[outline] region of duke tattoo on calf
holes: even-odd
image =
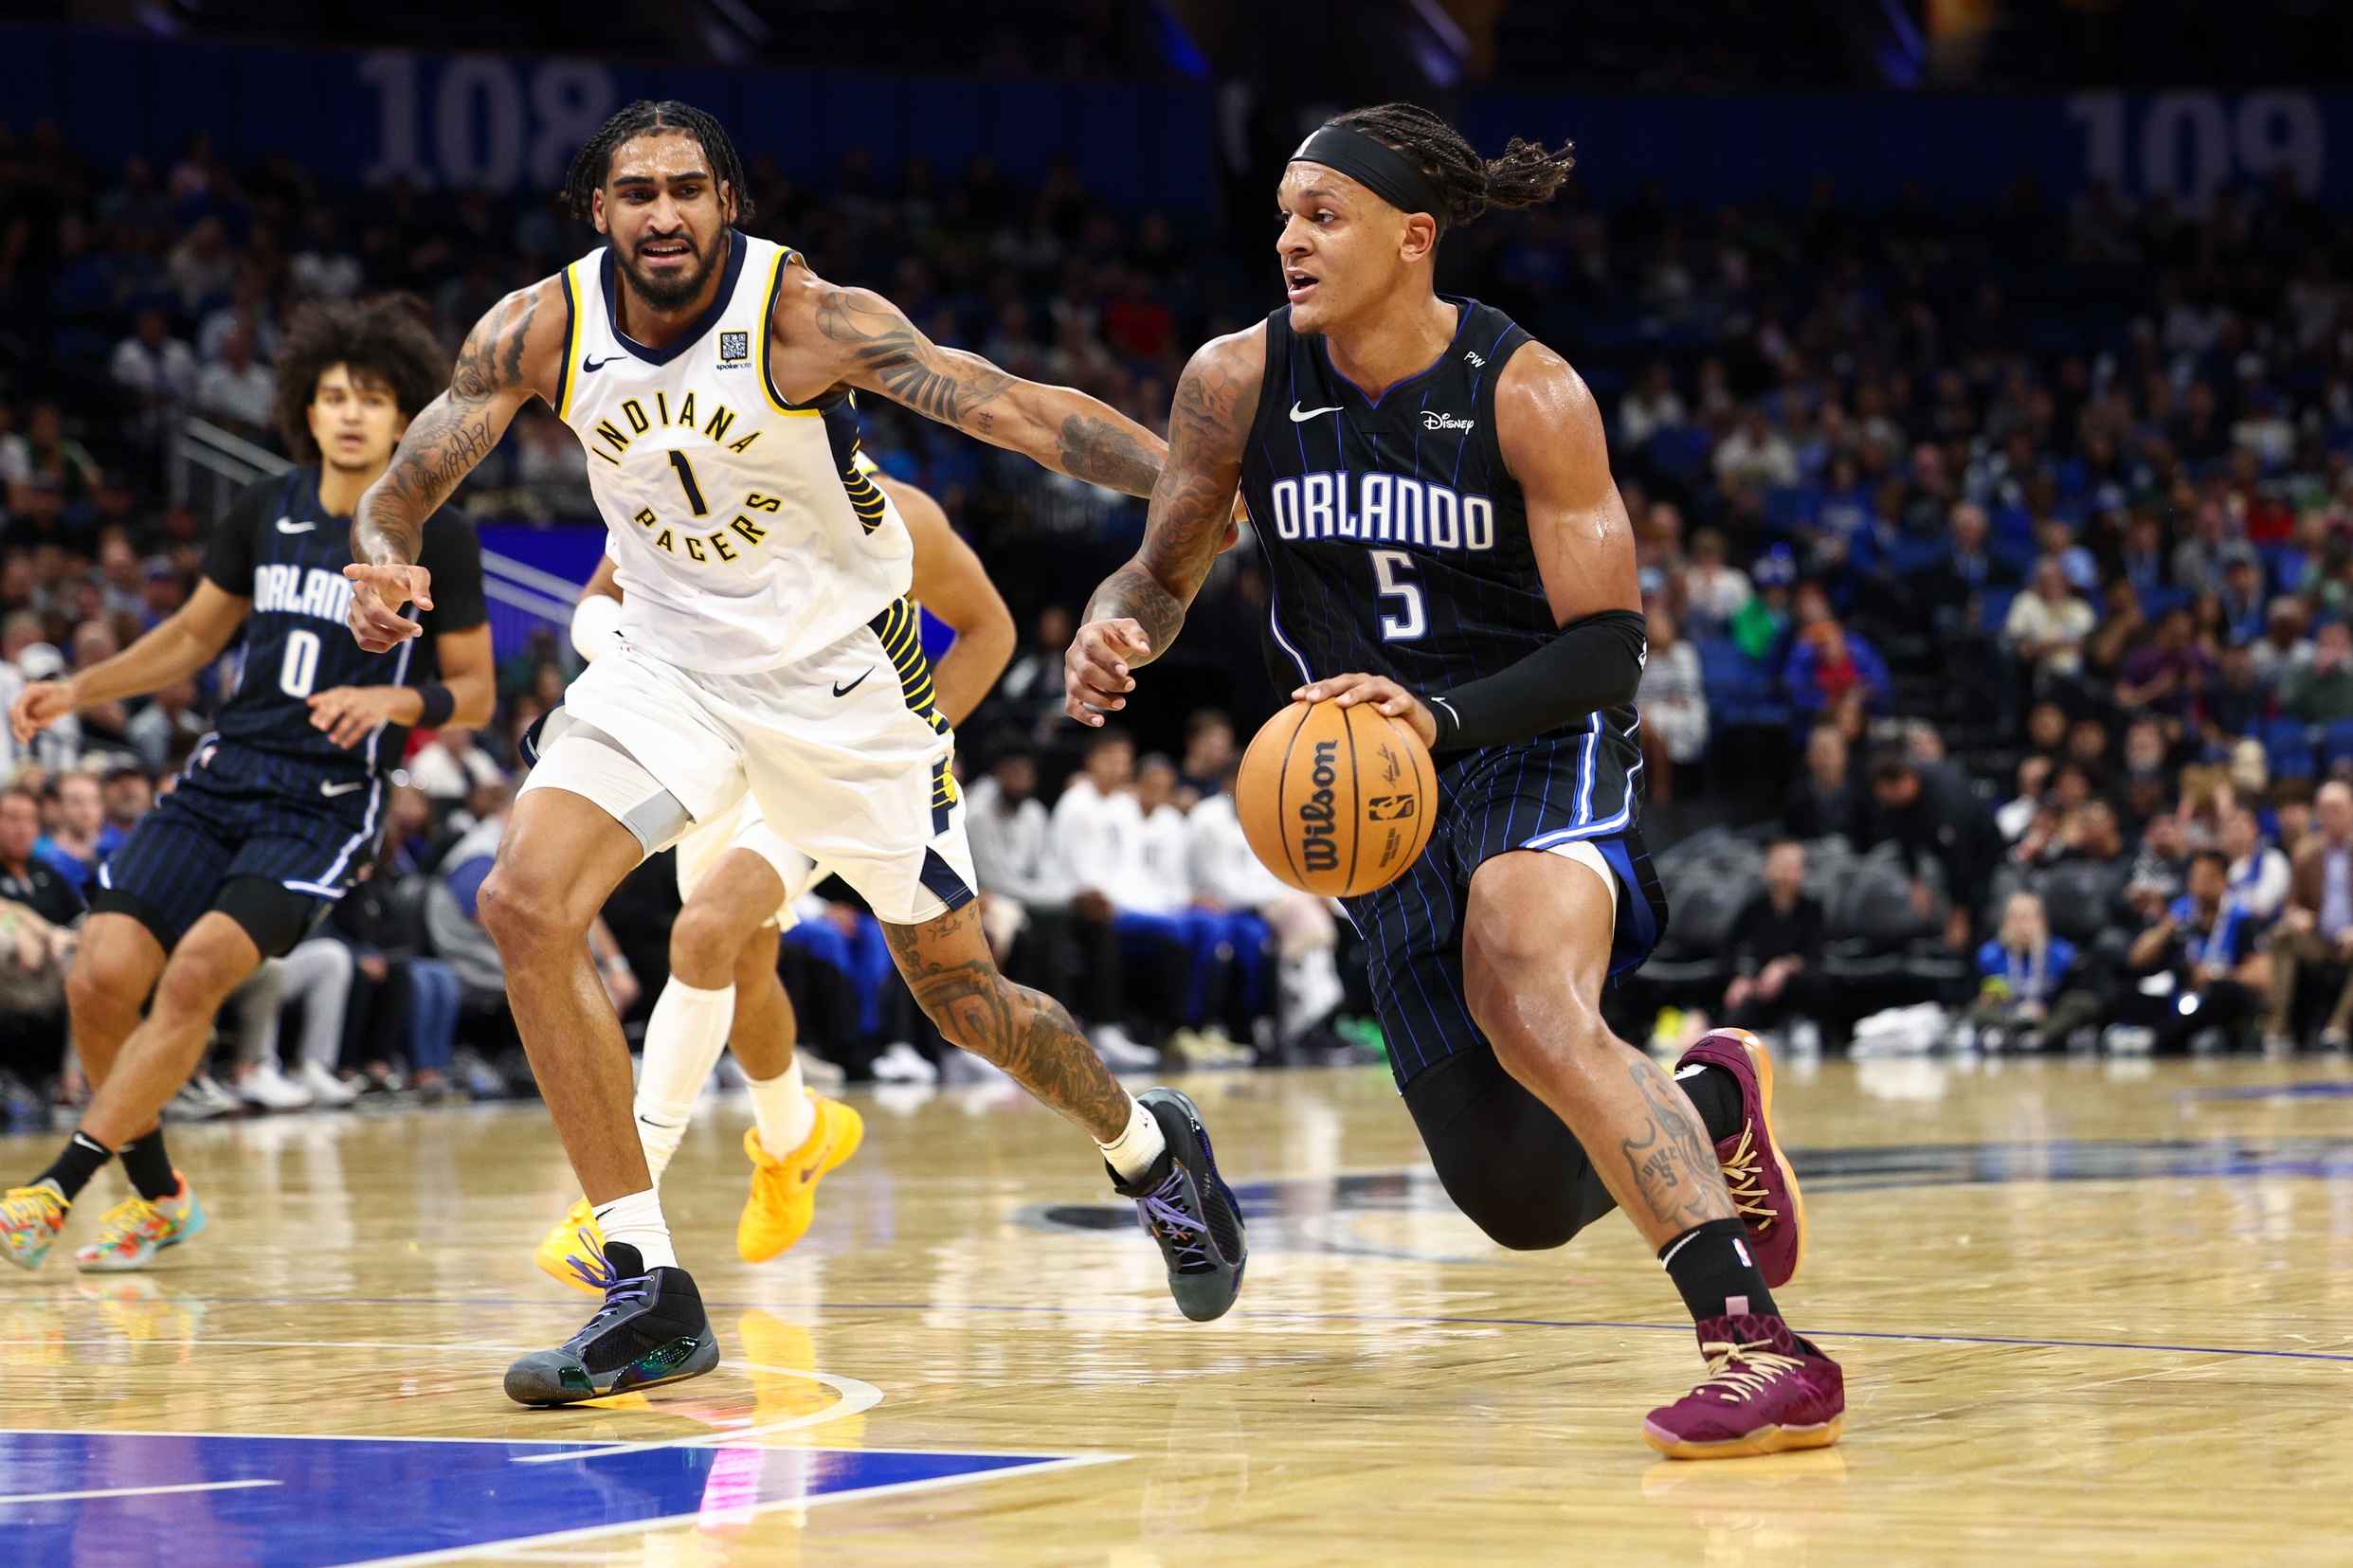
[[[1008,981],[986,958],[946,962],[934,955],[941,946],[979,944],[977,905],[968,905],[922,926],[883,926],[886,939],[899,970],[919,1005],[952,1043],[973,1052],[1005,1071],[1035,1096],[1102,1141],[1117,1136],[1131,1117],[1129,1097],[1081,1035],[1070,1014],[1052,999]]]

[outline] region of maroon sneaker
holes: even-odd
[[[1702,1320],[1695,1327],[1710,1376],[1675,1404],[1653,1411],[1644,1423],[1645,1441],[1672,1460],[1753,1456],[1833,1445],[1840,1436],[1844,1405],[1842,1369],[1810,1342],[1795,1337],[1780,1316],[1744,1313]]]
[[[1798,1181],[1773,1136],[1769,1119],[1773,1087],[1773,1066],[1768,1049],[1755,1035],[1741,1029],[1712,1031],[1694,1043],[1677,1063],[1677,1073],[1693,1065],[1716,1066],[1731,1073],[1741,1083],[1744,1115],[1739,1130],[1715,1144],[1720,1168],[1746,1230],[1754,1259],[1769,1288],[1778,1289],[1796,1276],[1804,1255],[1806,1217]]]

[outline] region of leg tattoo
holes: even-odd
[[[1628,1070],[1649,1109],[1636,1135],[1621,1140],[1621,1150],[1642,1199],[1656,1216],[1684,1229],[1734,1214],[1713,1152],[1698,1130],[1689,1102],[1667,1075],[1646,1057],[1637,1057]]]

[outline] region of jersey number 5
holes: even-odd
[[[1415,566],[1411,554],[1401,550],[1372,550],[1369,554],[1376,581],[1378,597],[1384,602],[1397,600],[1401,613],[1380,615],[1379,622],[1383,640],[1392,641],[1419,641],[1428,630],[1421,587],[1409,579]]]

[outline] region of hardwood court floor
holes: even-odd
[[[824,1187],[815,1229],[787,1259],[755,1271],[733,1257],[746,1108],[710,1104],[666,1182],[668,1209],[720,1328],[729,1363],[708,1379],[606,1407],[527,1413],[500,1397],[505,1361],[569,1334],[587,1304],[534,1271],[527,1250],[570,1197],[569,1173],[538,1106],[174,1129],[174,1149],[213,1211],[213,1229],[137,1279],[77,1276],[63,1246],[41,1273],[0,1277],[0,1563],[342,1563],[424,1553],[436,1561],[661,1565],[1086,1564],[1108,1568],[1333,1564],[2353,1561],[2353,1072],[2310,1060],[2294,1064],[1892,1063],[1783,1070],[1780,1120],[1809,1178],[1812,1252],[1783,1305],[1847,1365],[1849,1434],[1837,1451],[1702,1466],[1658,1462],[1638,1438],[1644,1411],[1692,1381],[1697,1358],[1667,1281],[1619,1218],[1551,1254],[1503,1253],[1444,1205],[1384,1072],[1309,1072],[1194,1079],[1226,1168],[1253,1211],[1250,1283],[1227,1320],[1187,1325],[1167,1300],[1156,1254],[1113,1205],[1087,1145],[1023,1098],[976,1090],[862,1107],[866,1146]],[[0,1142],[10,1179],[37,1166],[47,1139]],[[69,1248],[113,1194],[111,1173],[68,1230]]]

